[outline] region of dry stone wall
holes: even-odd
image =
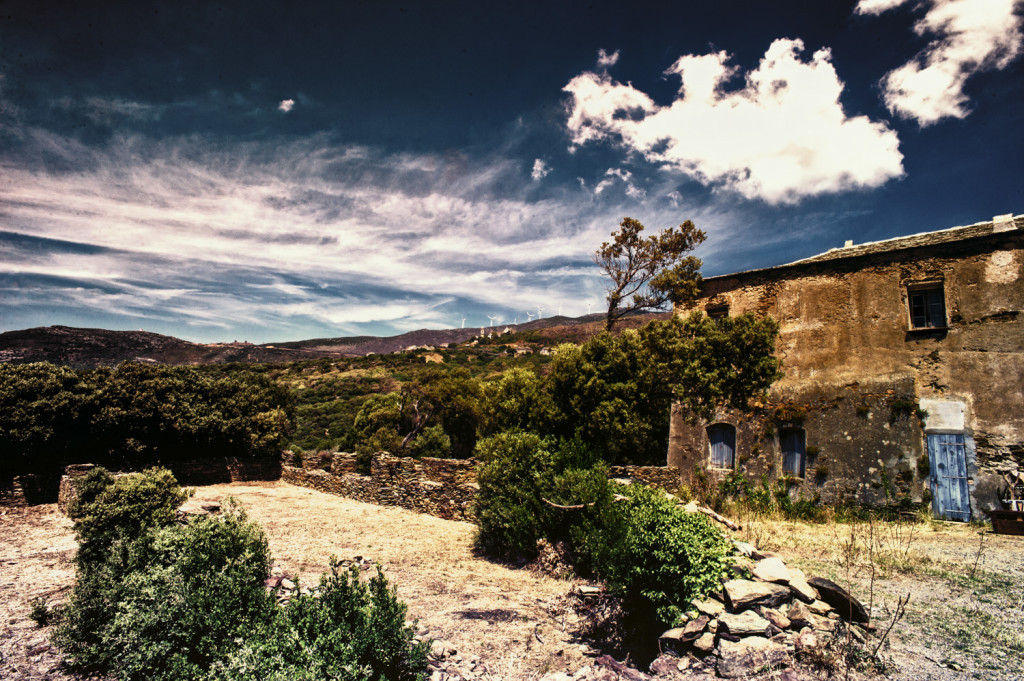
[[[215,457],[211,459],[177,462],[166,465],[181,485],[202,485],[233,482],[278,480],[281,476],[281,462],[279,457],[273,457],[257,459],[239,459],[231,457]],[[53,489],[57,492],[47,500],[34,503],[51,503],[56,500],[61,511],[66,513],[68,506],[75,495],[73,480],[95,468],[95,464],[74,464],[66,467],[63,476],[53,481]],[[114,474],[124,474],[132,471],[119,471]]]
[[[472,459],[463,460],[396,457],[383,452],[375,453],[370,460],[370,473],[366,475],[358,473],[357,454],[323,452],[303,455],[299,462],[293,453],[287,452],[280,479],[286,482],[379,505],[396,506],[450,520],[473,521],[472,507],[478,490],[475,480],[476,461]]]

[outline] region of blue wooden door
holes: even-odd
[[[929,434],[927,438],[933,498],[933,510],[936,515],[951,520],[970,521],[971,513],[967,473],[965,435],[961,434]]]

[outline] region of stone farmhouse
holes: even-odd
[[[781,324],[777,350],[785,375],[750,414],[722,411],[710,422],[687,423],[678,407],[673,410],[668,458],[691,483],[700,468],[713,481],[738,470],[756,484],[782,480],[792,497],[873,503],[903,499],[931,501],[936,516],[966,521],[1002,507],[1004,474],[1024,471],[1024,216],[1003,215],[986,222],[878,242],[845,246],[793,263],[704,279],[703,293],[693,306],[676,310],[677,315],[700,309],[712,317],[748,313],[771,316]]]

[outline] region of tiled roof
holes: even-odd
[[[1015,229],[1024,230],[1024,215],[998,216],[992,220],[967,226],[960,226],[938,231],[922,233],[880,241],[834,248],[820,254],[782,265],[711,277],[706,279],[716,279],[756,272],[765,272],[773,270],[829,261],[842,260],[868,255],[961,241]]]

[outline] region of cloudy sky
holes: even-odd
[[[50,2],[6,0],[0,12],[0,331],[54,324],[157,331],[196,341],[241,340],[264,342],[454,327],[525,321],[528,313],[578,315],[601,310],[605,286],[590,256],[627,215],[656,230],[691,219],[710,236],[699,252],[707,276],[788,262],[838,246],[972,223],[1024,210],[1024,117],[1023,0],[861,0],[857,2],[479,2],[289,2]]]

